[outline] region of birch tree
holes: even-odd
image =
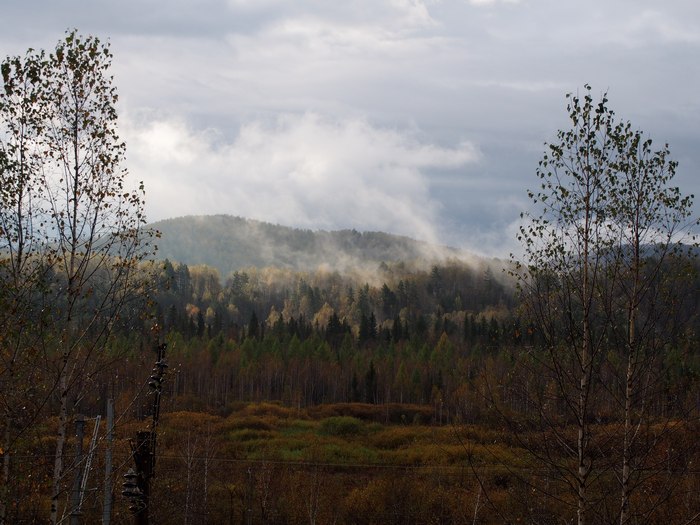
[[[25,57],[8,58],[1,64],[3,88],[0,92],[0,380],[0,399],[3,422],[2,445],[2,485],[0,496],[0,523],[5,523],[9,498],[11,463],[18,434],[32,416],[32,405],[37,404],[35,384],[41,384],[36,381],[36,340],[40,332],[35,328],[40,315],[36,297],[46,280],[45,240],[36,234],[32,218],[38,211],[42,195],[40,181],[41,156],[35,147],[41,127],[42,115],[37,101],[40,88],[40,73],[43,56],[30,51]]]
[[[608,265],[609,281],[614,288],[607,316],[611,321],[611,342],[620,357],[615,388],[610,389],[622,419],[622,441],[619,452],[621,500],[619,518],[620,524],[649,520],[647,513],[658,499],[667,496],[665,489],[658,489],[646,500],[653,504],[633,507],[631,497],[642,472],[647,476],[656,469],[651,454],[658,443],[674,431],[676,424],[653,416],[653,402],[662,394],[663,362],[683,297],[689,295],[675,284],[691,271],[687,261],[695,241],[692,232],[692,196],[683,195],[679,188],[672,185],[678,163],[671,160],[668,144],[654,152],[651,140],[633,128],[629,122],[620,122],[614,129],[616,157],[610,161],[615,173],[608,196],[611,236],[614,240],[613,259]],[[663,424],[651,433],[649,425],[654,422]],[[689,414],[674,412],[672,418],[685,418]]]
[[[134,190],[127,186],[127,173],[123,166],[126,145],[117,132],[117,92],[109,73],[112,57],[109,46],[93,36],[84,37],[71,30],[50,54],[30,51],[25,58],[9,58],[1,65],[5,92],[2,99],[4,148],[2,169],[3,265],[14,269],[15,289],[21,284],[33,283],[31,271],[40,267],[44,273],[40,325],[44,334],[37,342],[42,347],[45,399],[41,406],[57,407],[58,425],[51,495],[50,521],[55,524],[59,518],[59,502],[67,472],[63,454],[70,413],[83,397],[92,395],[91,378],[97,369],[101,350],[126,303],[142,293],[144,282],[140,279],[139,264],[148,255],[149,235],[143,228],[145,222],[143,185]],[[15,351],[27,353],[37,345],[22,344]],[[21,267],[30,248],[32,265]],[[5,180],[16,181],[14,185],[5,185]],[[21,110],[20,117],[12,119]]]
[[[607,95],[594,102],[589,85],[582,96],[569,94],[567,108],[571,129],[558,132],[556,141],[548,145],[537,170],[539,189],[528,193],[537,211],[526,215],[518,237],[525,249],[524,265],[519,267],[523,305],[545,344],[531,353],[541,372],[535,376],[540,423],[554,436],[537,455],[572,491],[577,524],[608,521],[603,503],[612,487],[604,485],[611,476],[618,479],[621,498],[616,520],[623,524],[630,522],[634,472],[643,466],[642,457],[649,454],[655,442],[641,439],[640,429],[654,420],[649,405],[658,368],[662,363],[664,331],[663,315],[671,315],[673,302],[663,291],[683,274],[666,271],[671,255],[684,251],[692,223],[690,219],[692,200],[670,184],[677,169],[666,146],[654,152],[651,141],[627,122],[620,121],[608,107]],[[605,417],[619,422],[621,438],[603,430],[598,422]],[[566,432],[570,424],[576,428],[576,440],[572,444]],[[602,370],[612,373],[612,383],[603,378]]]

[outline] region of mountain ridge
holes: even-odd
[[[193,215],[162,220],[149,224],[148,227],[162,232],[158,244],[158,258],[171,260],[187,264],[204,264],[217,268],[223,278],[243,268],[256,267],[276,267],[300,271],[311,271],[323,268],[341,272],[363,270],[375,270],[380,263],[411,262],[435,263],[451,258],[465,260],[478,257],[456,249],[413,239],[407,236],[375,231],[371,232],[362,232],[352,229],[328,231],[295,228],[237,216],[218,214],[214,215]]]

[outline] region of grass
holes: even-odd
[[[291,409],[274,403],[239,404],[224,417],[191,412],[164,414],[161,425],[162,445],[176,448],[175,437],[185,429],[193,431],[199,435],[205,430],[214,437],[219,451],[238,460],[320,463],[336,465],[384,465],[414,467],[449,466],[464,467],[470,460],[479,465],[496,464],[503,460],[514,465],[523,465],[523,455],[496,430],[475,426],[466,427],[438,426],[407,423],[415,418],[401,417],[401,407],[390,407],[388,418],[386,407],[360,404],[327,405],[306,410]],[[421,414],[426,410],[421,407],[408,407],[409,415]]]

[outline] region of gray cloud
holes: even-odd
[[[374,127],[362,120],[335,121],[313,114],[281,116],[273,125],[257,122],[246,123],[232,143],[222,143],[216,132],[196,132],[179,121],[128,122],[125,127],[132,176],[145,181],[149,191],[149,208],[151,217],[157,219],[189,214],[234,212],[247,217],[307,228],[336,228],[342,225],[363,230],[377,229],[415,236],[423,240],[439,241],[435,227],[438,217],[439,203],[430,197],[429,184],[422,171],[430,168],[455,169],[478,160],[478,153],[472,144],[464,143],[448,148],[421,142],[407,132]]]
[[[147,182],[149,208],[155,220],[170,213],[256,213],[255,218],[311,227],[385,229],[504,255],[512,249],[512,226],[526,203],[525,188],[535,185],[534,170],[544,146],[566,122],[564,94],[590,82],[598,94],[609,90],[610,104],[620,117],[647,131],[657,142],[669,142],[675,158],[681,162],[677,183],[688,193],[700,194],[700,149],[700,106],[696,93],[700,80],[700,2],[688,0],[661,3],[655,0],[590,1],[584,5],[556,0],[360,0],[337,2],[268,0],[142,1],[31,1],[4,6],[0,49],[6,54],[21,54],[29,47],[52,47],[67,27],[110,38],[115,55],[114,73],[121,96],[120,108],[128,128],[130,171]],[[351,192],[345,181],[353,181],[357,213],[352,214],[346,198],[336,207],[329,205],[340,192]],[[246,187],[266,199],[253,209]],[[174,152],[166,137],[184,144]],[[168,158],[159,158],[158,146],[172,153]],[[263,159],[258,179],[252,166]],[[255,136],[271,147],[253,146]],[[390,163],[390,154],[406,157]],[[271,158],[286,159],[273,166]]]

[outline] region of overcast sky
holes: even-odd
[[[1,56],[23,54],[30,47],[51,50],[69,27],[110,41],[114,56],[113,71],[120,96],[120,128],[127,143],[127,167],[133,179],[146,182],[148,219],[153,220],[192,214],[225,213],[310,229],[380,230],[467,248],[484,254],[506,256],[515,248],[514,234],[520,212],[529,206],[525,190],[536,185],[534,173],[547,141],[554,140],[557,129],[567,127],[564,95],[590,83],[596,96],[607,90],[615,114],[643,130],[658,143],[668,142],[680,165],[676,181],[685,193],[700,193],[700,4],[697,0],[359,0],[119,0],[6,0],[2,6]]]

